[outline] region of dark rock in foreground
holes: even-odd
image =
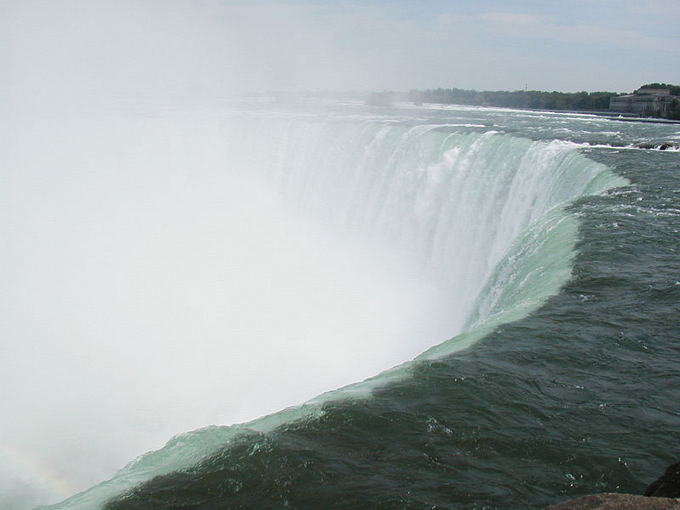
[[[635,143],[635,147],[641,149],[650,149],[663,151],[666,150],[670,150],[672,151],[680,149],[680,144],[672,142],[644,142],[636,144]]]
[[[645,492],[645,496],[661,497],[668,498],[680,498],[680,462],[679,462],[668,467],[664,474],[658,479],[647,487]]]
[[[546,507],[545,510],[680,510],[680,500],[668,498],[642,496],[627,494],[606,493],[595,495],[585,496],[554,505]]]

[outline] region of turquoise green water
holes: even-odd
[[[364,383],[325,396],[303,406],[236,428],[212,428],[176,438],[164,449],[136,461],[111,481],[55,508],[157,509],[314,508],[530,509],[592,492],[641,492],[676,457],[680,443],[680,338],[679,313],[680,153],[625,148],[637,142],[680,140],[677,126],[649,126],[588,117],[477,109],[372,111],[348,107],[328,120],[321,116],[301,120],[292,113],[279,113],[271,119],[256,111],[228,136],[241,136],[239,158],[247,158],[276,182],[282,196],[305,214],[321,218],[328,227],[358,239],[377,239],[414,255],[422,266],[448,285],[455,337],[424,348],[416,360]],[[254,138],[277,150],[252,151]]]

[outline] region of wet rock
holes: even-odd
[[[663,143],[655,142],[642,142],[634,145],[636,148],[643,149],[658,150],[662,151],[667,150],[677,150],[680,148],[680,144],[671,142],[661,142]]]
[[[671,498],[680,498],[680,462],[679,462],[668,467],[664,474],[658,479],[648,486],[644,494],[647,496]]]

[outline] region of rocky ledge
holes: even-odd
[[[594,495],[586,496],[570,500],[559,504],[546,507],[545,510],[680,510],[680,499],[651,497],[627,494],[605,493]]]
[[[644,496],[628,494],[607,493],[581,497],[546,507],[545,510],[680,510],[680,462],[667,467],[666,473],[647,487]]]

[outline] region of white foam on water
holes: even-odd
[[[57,472],[66,480],[50,497],[64,497],[64,485],[78,490],[108,477],[127,460],[162,445],[173,433],[208,425],[242,422],[325,394],[305,405],[246,424],[260,431],[319,411],[319,404],[333,398],[368,396],[374,386],[408,375],[408,363],[357,385],[347,386],[414,358],[445,355],[475,342],[494,325],[529,313],[568,278],[575,231],[560,207],[583,194],[598,192],[616,183],[606,168],[583,157],[573,143],[533,141],[492,131],[481,132],[428,124],[405,126],[400,123],[333,116],[233,112],[224,116],[182,115],[52,119],[21,125],[10,155],[12,192],[5,206],[5,232],[15,249],[2,257],[5,283],[3,334],[8,340],[1,386],[22,389],[4,399],[15,420],[1,426],[20,456]],[[57,508],[97,508],[106,498],[154,475],[190,465],[234,435],[234,428],[210,428],[180,436],[159,451],[143,456],[107,482],[66,502]],[[550,258],[553,231],[565,257]],[[51,482],[36,472],[34,482],[48,490]]]

